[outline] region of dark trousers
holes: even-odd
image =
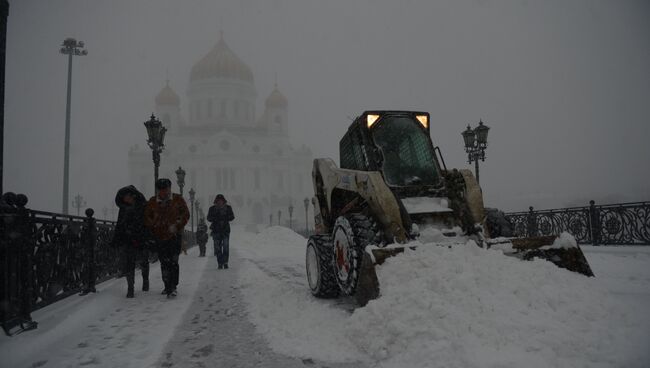
[[[229,259],[229,234],[221,234],[215,233],[213,234],[214,248],[214,252],[217,259],[219,265],[227,264]]]
[[[135,270],[136,264],[139,264],[141,269],[143,282],[148,281],[149,271],[149,252],[139,247],[127,246],[123,246],[123,273],[126,277],[129,288],[132,288],[134,284]]]
[[[172,239],[158,242],[158,256],[161,266],[162,279],[165,286],[165,290],[170,291],[176,289],[179,282],[179,266],[178,262],[181,249],[181,237],[179,236]]]
[[[200,256],[205,256],[206,250],[206,243],[202,242],[199,242]]]

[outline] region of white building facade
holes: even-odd
[[[232,206],[238,224],[278,224],[279,211],[284,226],[289,222],[289,205],[294,206],[293,221],[294,229],[305,229],[304,199],[313,197],[313,187],[311,182],[312,152],[304,145],[295,150],[290,144],[288,134],[289,126],[288,101],[276,86],[266,99],[264,111],[258,118],[255,109],[257,95],[251,70],[228,46],[222,36],[213,49],[192,67],[187,95],[189,112],[186,120],[181,113],[180,98],[168,84],[155,97],[155,115],[168,130],[165,140],[165,148],[161,156],[160,177],[167,177],[176,185],[176,170],[180,165],[186,172],[184,194],[189,206],[188,191],[194,187],[199,205],[205,213],[217,194],[222,193]],[[129,153],[129,171],[131,182],[147,194],[153,193],[153,163],[150,149],[145,144],[132,147]]]

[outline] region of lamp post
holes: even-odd
[[[200,218],[200,214],[201,202],[197,199],[196,199],[194,204],[197,220],[197,227],[198,225],[198,219]]]
[[[75,196],[73,201],[72,202],[72,206],[77,209],[77,216],[80,216],[80,209],[86,206],[86,203],[82,196],[79,194]]]
[[[309,200],[310,199],[306,197],[304,200],[305,214],[305,231],[306,235],[309,235],[308,216]]]
[[[193,220],[194,206],[195,196],[195,192],[193,188],[191,188],[189,192],[189,195],[191,207],[191,232],[194,233],[194,225]]]
[[[66,38],[63,42],[60,51],[61,54],[68,55],[68,67],[67,90],[66,115],[64,151],[64,168],[62,210],[64,214],[68,214],[69,192],[69,164],[70,142],[70,123],[71,101],[72,56],[82,56],[87,55],[87,50],[80,50],[84,48],[84,42],[71,38]]]
[[[281,210],[278,210],[278,226],[281,226]]]
[[[485,150],[487,146],[487,136],[490,128],[487,126],[480,120],[478,125],[474,130],[468,125],[467,129],[460,134],[464,137],[465,149],[468,155],[468,164],[475,163],[475,171],[477,183],[480,184],[479,177],[479,160],[485,161]]]
[[[1,34],[0,39],[0,193],[4,193],[3,188],[3,172],[4,158],[3,154],[4,148],[4,117],[5,77],[6,46],[7,24],[7,20],[9,13],[9,4],[7,0],[0,0],[0,30]]]
[[[179,167],[175,172],[177,176],[177,183],[179,187],[180,191],[180,195],[183,196],[183,190],[185,183],[184,181],[186,173],[185,170],[183,170],[179,165]]]
[[[154,172],[155,179],[154,184],[158,179],[158,172],[160,164],[160,154],[164,148],[164,137],[167,130],[162,124],[160,120],[156,119],[156,118],[152,112],[150,119],[144,123],[147,131],[148,137],[147,143],[152,150],[153,159],[155,171]]]
[[[292,216],[294,208],[292,204],[290,204],[288,208],[290,220],[289,223],[289,228],[292,229]]]

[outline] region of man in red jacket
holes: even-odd
[[[156,243],[155,248],[158,252],[158,256],[160,261],[162,277],[165,287],[163,294],[167,294],[168,298],[177,296],[177,287],[179,279],[179,270],[178,259],[181,251],[182,233],[190,215],[185,201],[180,195],[171,192],[171,181],[168,179],[159,179],[156,183],[156,195],[149,200],[145,209],[145,224],[151,232]]]

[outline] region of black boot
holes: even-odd
[[[126,275],[128,289],[126,297],[129,298],[133,298],[134,296],[134,277],[131,273],[131,275],[127,274],[127,277]]]
[[[149,291],[149,280],[147,279],[143,279],[143,283],[142,288],[143,291]]]

